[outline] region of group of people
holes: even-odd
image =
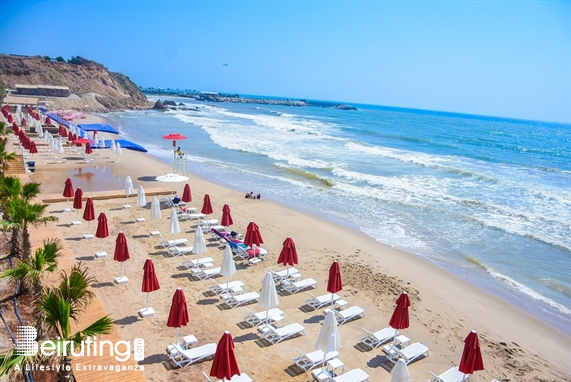
[[[250,192],[245,195],[245,198],[252,199],[259,199],[257,200],[261,199],[261,194],[258,193],[255,197],[253,191]]]

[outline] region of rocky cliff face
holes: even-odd
[[[0,55],[0,83],[6,88],[14,89],[16,84],[35,85],[68,86],[70,91],[70,97],[41,97],[45,102],[47,108],[51,110],[62,109],[71,109],[85,111],[104,112],[129,109],[144,109],[151,108],[152,104],[132,81],[123,74],[110,71],[102,65],[92,61],[87,62],[80,65],[46,60],[39,57],[17,57],[5,55]]]

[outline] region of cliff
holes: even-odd
[[[65,86],[69,88],[70,97],[39,97],[48,110],[71,109],[89,112],[104,112],[129,109],[144,109],[151,108],[152,104],[133,82],[124,74],[109,71],[106,67],[93,61],[84,60],[81,64],[76,64],[46,60],[38,56],[34,57],[27,57],[0,55],[0,82],[6,89],[14,89],[16,84],[35,85]]]

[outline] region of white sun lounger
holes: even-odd
[[[192,275],[197,278],[203,280],[220,274],[221,267],[213,268],[205,269],[203,268],[195,267],[191,269],[191,271]]]
[[[305,335],[305,328],[301,324],[297,323],[293,323],[284,327],[275,329],[270,325],[266,325],[266,329],[261,332],[263,337],[272,344],[276,344],[295,335],[300,333]]]
[[[197,259],[189,259],[189,258],[185,256],[186,260],[182,265],[188,268],[193,268],[199,266],[197,265],[205,266],[209,264],[213,264],[214,260],[213,258],[209,257],[205,257]]]
[[[290,280],[283,279],[281,282],[284,291],[288,292],[289,294],[293,294],[308,288],[312,288],[317,286],[317,281],[311,278],[309,278],[297,282],[293,282]]]
[[[271,322],[272,317],[279,316],[283,315],[283,311],[277,308],[272,308],[266,311],[256,313],[247,308],[244,308],[248,310],[248,315],[243,316],[244,321],[253,327],[266,323],[267,320]]]
[[[282,278],[283,279],[287,279],[294,275],[300,273],[298,272],[300,271],[295,268],[291,267],[280,271],[269,271],[274,279],[275,283],[281,283]]]
[[[185,212],[178,214],[179,219],[189,220],[200,219],[206,217],[206,215],[201,213],[183,213]]]
[[[364,309],[358,306],[353,306],[345,310],[341,311],[333,309],[325,309],[324,312],[327,313],[331,310],[333,311],[337,320],[339,326],[360,316],[364,316]]]
[[[212,284],[208,287],[208,290],[212,292],[217,294],[229,292],[233,292],[238,288],[242,288],[245,284],[241,281],[234,281],[227,283],[217,283],[212,280],[211,281]]]
[[[161,243],[160,241],[158,245],[164,247],[164,248],[172,246],[177,246],[179,245],[188,243],[188,239],[184,238],[183,238],[168,240],[161,235]]]
[[[358,369],[353,369],[347,372],[333,378],[332,381],[337,382],[361,382],[368,381],[370,376],[360,368],[356,368]]]
[[[253,382],[253,380],[245,373],[243,372],[239,375],[235,375],[230,379],[226,379],[223,381],[228,382]],[[215,382],[215,380],[211,379],[203,370],[202,372],[203,374],[206,378],[208,382]],[[221,380],[217,382],[224,382]]]
[[[315,310],[323,307],[323,306],[332,304],[336,301],[340,299],[341,298],[337,294],[333,294],[329,293],[324,295],[318,296],[313,295],[310,291],[307,292],[311,297],[305,301],[306,304],[311,307]]]
[[[305,353],[296,347],[294,348],[299,352],[298,356],[292,359],[295,364],[306,372],[317,366],[322,365],[324,358],[324,353],[322,349],[309,353]],[[338,357],[339,353],[336,351],[330,351],[325,356],[325,362]]]
[[[387,354],[387,359],[395,364],[401,357],[407,365],[408,364],[423,355],[428,356],[429,354],[429,348],[421,343],[420,342],[416,342],[402,349],[395,349]]]
[[[218,344],[212,343],[204,345],[195,348],[187,349],[183,349],[180,344],[176,344],[175,347],[176,351],[172,353],[169,353],[169,357],[176,367],[183,367],[188,366],[194,363],[214,355]]]
[[[179,246],[174,245],[168,247],[168,254],[174,257],[191,252],[192,252],[193,248],[193,246],[178,247]]]
[[[470,375],[465,375],[464,373],[460,372],[458,366],[456,366],[451,368],[445,372],[437,376],[434,372],[428,371],[435,377],[428,382],[465,382],[470,381]]]
[[[375,332],[371,332],[364,328],[361,328],[366,332],[366,336],[360,338],[360,342],[364,345],[371,348],[373,350],[377,348],[383,344],[388,342],[393,339],[396,333],[395,329],[391,327],[387,327]]]
[[[221,294],[222,301],[231,308],[233,308],[256,300],[261,296],[256,292],[249,292],[244,294],[238,295],[234,295],[230,293],[225,293]]]

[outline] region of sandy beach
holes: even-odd
[[[234,221],[233,230],[244,234],[249,221],[255,221],[259,226],[269,258],[257,264],[236,260],[237,273],[230,279],[244,282],[244,292],[259,291],[266,270],[285,270],[277,261],[284,240],[289,236],[295,241],[299,258],[297,268],[304,277],[317,280],[317,288],[309,291],[315,295],[325,295],[329,268],[334,259],[340,262],[344,285],[339,295],[351,305],[364,308],[365,316],[342,325],[339,330],[343,341],[339,357],[346,371],[359,367],[370,375],[370,381],[390,381],[391,365],[380,348],[372,350],[361,347],[359,340],[365,333],[361,328],[376,331],[388,326],[396,298],[405,290],[411,299],[410,327],[401,332],[413,342],[421,342],[430,348],[429,355],[408,365],[412,381],[429,381],[430,372],[441,373],[459,363],[465,338],[472,329],[479,334],[486,369],[471,376],[473,381],[571,381],[571,338],[503,301],[468,284],[430,262],[382,244],[362,233],[317,217],[293,210],[271,201],[245,199],[243,193],[213,183],[190,174],[193,201],[189,205],[200,209],[204,195],[209,194],[214,210],[211,218],[220,219],[223,205],[229,204]],[[217,342],[225,331],[230,331],[234,338],[239,365],[255,381],[311,381],[311,373],[304,373],[293,364],[292,358],[298,355],[297,348],[305,352],[313,352],[324,315],[323,309],[308,310],[304,302],[309,296],[305,291],[290,295],[281,293],[278,308],[284,312],[285,324],[299,323],[305,327],[305,334],[270,346],[262,340],[256,329],[245,325],[243,318],[248,312],[244,307],[225,309],[219,296],[208,292],[211,281],[192,279],[189,270],[182,266],[183,256],[173,257],[157,245],[161,239],[149,235],[153,227],[148,206],[142,211],[147,222],[135,222],[140,212],[136,205],[136,194],[127,199],[134,208],[124,209],[127,197],[95,201],[96,215],[103,211],[108,216],[110,236],[104,240],[104,247],[110,256],[105,259],[93,258],[101,241],[83,239],[88,224],[72,225],[76,212],[62,213],[65,202],[49,204],[48,211],[60,220],[54,224],[76,259],[84,262],[97,280],[94,291],[126,341],[141,337],[145,339],[144,373],[148,381],[204,381],[201,371],[210,371],[210,360],[179,369],[172,367],[164,349],[175,340],[175,330],[166,326],[172,296],[178,287],[183,288],[188,302],[190,323],[179,332],[183,335],[194,334],[201,344]],[[137,188],[170,187],[153,179],[172,170],[172,166],[143,153],[126,150],[118,157],[107,150],[94,150],[93,163],[85,163],[79,155],[67,150],[65,163],[56,164],[45,146],[39,146],[39,153],[27,159],[36,161],[36,169],[28,179],[42,183],[42,195],[54,194],[61,195],[65,179],[71,176],[75,187],[81,186],[86,198],[92,192],[106,189],[123,190],[125,176],[131,176]],[[136,313],[145,306],[146,296],[141,290],[143,264],[147,258],[153,259],[161,288],[150,296],[151,307],[156,311],[156,316],[142,319]],[[112,281],[120,274],[120,266],[112,257],[116,237],[120,231],[126,234],[132,259],[125,263],[125,274],[131,282],[118,286]],[[208,252],[200,256],[213,258],[215,268],[221,265],[223,246],[207,233]],[[177,236],[193,240],[196,221],[181,221],[182,232]],[[169,211],[164,205],[158,230],[169,237]],[[82,123],[110,123],[103,118],[89,115]],[[176,192],[182,194],[183,183],[174,184]],[[254,311],[263,310],[251,303],[247,308]],[[224,282],[224,277],[217,277],[214,282]],[[109,140],[117,137],[103,134]]]

